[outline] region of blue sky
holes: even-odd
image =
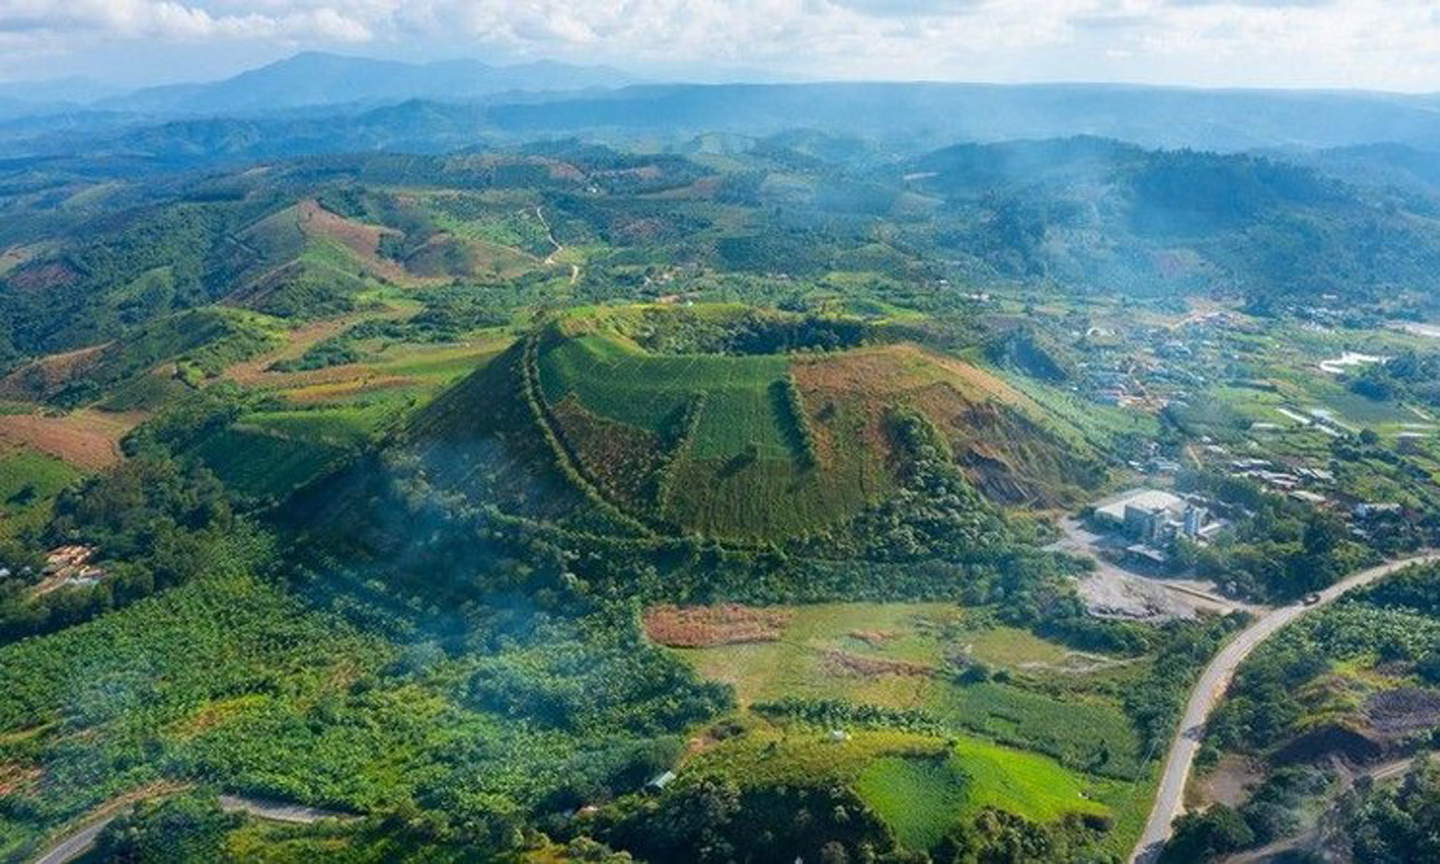
[[[1122,81],[1210,86],[1352,87],[1440,92],[1440,0],[730,0],[145,0],[0,0],[0,81],[81,75],[111,79],[123,85],[217,78],[309,48],[408,59],[470,57],[508,63],[538,58],[607,63],[663,78],[922,79],[982,81]]]

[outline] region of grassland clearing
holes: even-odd
[[[374,274],[389,281],[400,283],[409,281],[409,276],[398,262],[382,257],[379,253],[381,239],[388,234],[395,235],[395,231],[345,218],[326,209],[314,200],[306,200],[296,206],[294,216],[301,231],[307,235],[331,240],[338,243],[347,249]]]
[[[949,759],[937,758],[920,759],[895,756],[883,756],[875,760],[862,771],[855,783],[855,791],[863,801],[893,829],[901,843],[911,849],[929,849],[943,839],[945,832],[958,822],[967,800],[968,777],[956,771]]]
[[[364,361],[316,369],[291,372],[270,371],[268,367],[278,360],[299,356],[312,345],[339,332],[335,321],[316,325],[304,339],[308,344],[292,345],[260,364],[249,364],[243,368],[233,367],[228,374],[245,384],[275,393],[299,407],[351,402],[361,399],[395,402],[413,397],[423,400],[459,378],[484,366],[510,344],[512,338],[502,333],[483,333],[458,344],[376,343]]]
[[[733,685],[741,707],[793,698],[819,701],[838,700],[893,709],[922,711],[945,723],[1018,747],[1044,753],[1070,766],[1110,776],[1133,777],[1142,769],[1139,738],[1115,695],[1122,683],[1143,670],[1143,661],[1120,662],[1100,655],[1081,655],[1018,628],[994,624],[983,610],[967,610],[944,603],[844,603],[765,609],[790,615],[777,638],[741,644],[716,644],[676,651],[703,676]],[[1005,672],[1004,680],[964,681],[964,671],[977,663]]]
[[[0,448],[0,536],[11,536],[25,527],[41,527],[45,519],[47,506],[62,489],[79,479],[81,472],[74,466],[56,457],[23,447]]]
[[[1071,770],[1042,755],[1009,748],[964,735],[943,740],[924,734],[883,730],[853,730],[840,741],[823,729],[799,725],[758,728],[698,753],[685,764],[683,771],[726,776],[742,786],[813,785],[835,784],[849,787],[895,831],[909,849],[927,850],[947,832],[986,807],[997,807],[1037,822],[1050,822],[1074,813],[1108,817],[1124,805],[1124,785]]]

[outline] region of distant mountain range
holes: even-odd
[[[1092,135],[1152,146],[1238,151],[1259,148],[1322,148],[1388,142],[1432,148],[1440,145],[1440,97],[1353,91],[1212,90],[1088,84],[993,85],[937,83],[824,83],[753,85],[651,85],[537,104],[498,106],[490,113],[493,125],[514,133],[537,134],[595,129],[653,133],[658,131],[771,133],[785,129],[811,128],[831,133],[940,146],[959,141],[994,141]]]
[[[619,142],[660,141],[672,146],[706,135],[762,137],[797,128],[876,143],[896,154],[913,154],[959,142],[991,142],[1089,135],[1154,147],[1222,151],[1301,151],[1400,144],[1423,152],[1440,151],[1440,96],[1350,91],[1215,90],[1090,84],[990,85],[949,83],[645,84],[619,69],[545,62],[503,67],[465,60],[419,64],[306,52],[222,81],[157,87],[88,101],[82,108],[61,99],[95,90],[94,82],[52,82],[48,85],[0,85],[0,157],[98,153],[200,162],[269,158],[300,153],[387,150],[439,152],[487,141],[498,143],[576,136]]]
[[[637,79],[621,70],[600,66],[578,66],[546,61],[508,66],[494,66],[471,60],[440,61],[420,64],[308,52],[214,83],[172,85],[149,88],[96,102],[94,106],[105,110],[150,114],[193,115],[252,114],[316,106],[352,103],[391,103],[421,98],[463,102],[510,91],[568,91],[619,87],[635,83]]]

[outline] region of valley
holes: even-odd
[[[464,108],[497,137],[482,140],[422,102],[348,108],[336,137],[366,146],[315,145],[308,114],[173,119],[81,133],[65,154],[19,153],[0,172],[0,861],[177,860],[368,861],[1047,862],[1202,861],[1291,849],[1355,855],[1377,847],[1392,809],[1423,810],[1430,734],[1440,720],[1434,568],[1425,550],[1440,546],[1440,313],[1434,192],[1361,182],[1375,154],[1158,149],[1131,136],[893,142],[753,120],[748,132],[647,131],[652,94],[629,94],[635,127],[592,126],[574,137],[521,134],[611,116],[616,106],[554,95]],[[212,90],[143,97],[182,106]],[[407,147],[389,136],[420,112]]]

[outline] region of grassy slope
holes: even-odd
[[[791,429],[794,422],[776,395],[788,375],[790,360],[786,356],[652,355],[619,338],[588,335],[564,341],[541,354],[541,383],[545,397],[553,406],[572,392],[588,410],[603,417],[659,433],[673,425],[695,394],[704,393],[704,406],[674,474],[671,496],[664,502],[664,514],[677,523],[712,535],[753,538],[776,538],[817,529],[850,515],[891,485],[875,454],[845,448],[816,470],[802,466]]]
[[[38,528],[43,524],[50,503],[60,491],[82,476],[73,466],[57,458],[25,448],[16,448],[0,454],[0,523],[0,537],[9,537],[26,528]]]
[[[909,844],[927,844],[965,815],[989,805],[1045,822],[1071,812],[1112,814],[1117,822],[1104,847],[1122,852],[1138,831],[1149,777],[1134,731],[1113,695],[1143,664],[1107,664],[1091,654],[1079,658],[1100,666],[1076,670],[1074,653],[1025,631],[993,624],[984,612],[940,603],[837,603],[795,607],[779,641],[675,650],[703,676],[734,685],[741,706],[791,697],[920,710],[955,728],[952,747],[930,736],[852,730],[856,740],[838,745],[794,727],[762,727],[739,741],[726,741],[695,765],[728,773],[742,783],[829,776],[854,787]],[[932,675],[856,674],[838,670],[826,659],[836,652],[868,659],[915,664],[938,670]],[[961,647],[974,659],[1007,671],[1012,681],[961,684],[945,673],[948,655]],[[1103,765],[1096,756],[1104,749],[1111,755]],[[778,735],[777,750],[767,750]]]
[[[961,735],[946,741],[927,735],[894,731],[853,731],[847,741],[835,742],[823,730],[795,727],[782,729],[760,729],[742,737],[725,741],[691,758],[685,770],[726,776],[743,786],[839,784],[850,787],[897,831],[900,840],[912,848],[925,849],[958,822],[989,805],[1038,821],[1050,821],[1070,813],[1111,814],[1123,799],[1121,785],[1070,771],[1049,758]]]

